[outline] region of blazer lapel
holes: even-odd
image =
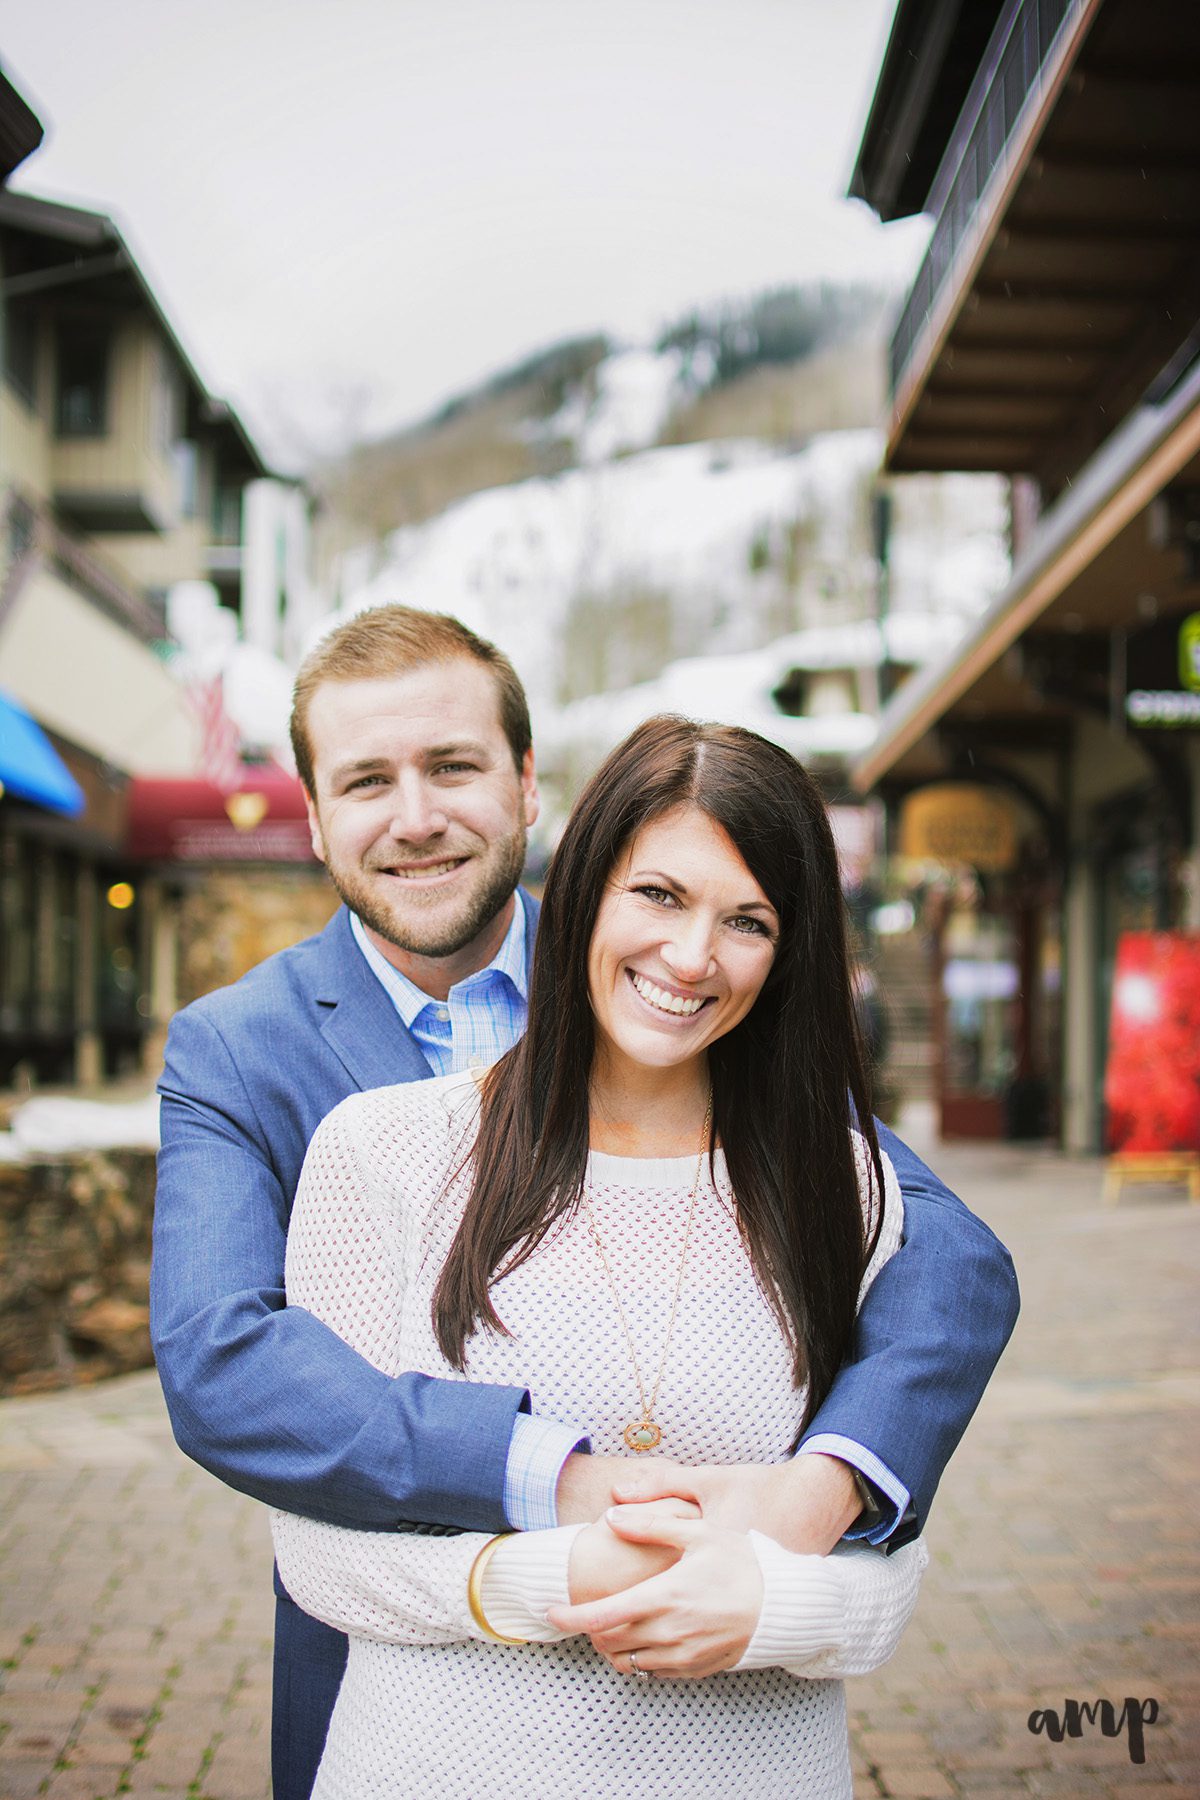
[[[337,1055],[360,1090],[429,1078],[433,1072],[351,935],[348,910],[342,906],[321,935],[314,997],[321,1015],[319,1027],[327,1043]]]

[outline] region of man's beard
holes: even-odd
[[[526,857],[525,829],[519,828],[508,837],[493,841],[487,861],[495,860],[484,885],[477,893],[464,897],[464,910],[456,915],[422,921],[420,905],[415,895],[410,897],[411,916],[400,920],[386,905],[380,896],[365,883],[357,869],[352,877],[326,863],[327,873],[341,900],[379,937],[406,953],[435,958],[450,956],[467,947],[499,915],[518,885]],[[394,880],[399,889],[402,878],[385,878]]]

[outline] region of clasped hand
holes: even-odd
[[[624,1673],[630,1672],[629,1652],[636,1651],[638,1668],[674,1677],[696,1678],[736,1666],[753,1635],[762,1606],[762,1578],[747,1532],[755,1528],[795,1553],[826,1555],[854,1521],[860,1505],[851,1469],[837,1458],[807,1453],[779,1464],[685,1467],[664,1458],[651,1458],[633,1467],[627,1458],[576,1455],[568,1459],[558,1496],[560,1522],[594,1521],[576,1539],[570,1566],[571,1606],[551,1609],[548,1620],[559,1629],[588,1635],[599,1652]]]
[[[675,1497],[648,1502],[619,1504],[577,1535],[570,1562],[571,1605],[551,1609],[547,1618],[558,1630],[588,1635],[595,1649],[622,1673],[631,1673],[630,1652],[636,1652],[638,1670],[675,1678],[700,1678],[735,1666],[753,1635],[762,1604],[762,1577],[747,1535],[704,1520],[697,1505]]]

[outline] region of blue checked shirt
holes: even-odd
[[[528,981],[526,950],[527,926],[523,899],[518,891],[512,923],[493,961],[484,969],[453,986],[444,1002],[431,998],[390,963],[371,942],[356,914],[349,915],[353,937],[436,1076],[490,1065],[509,1050],[526,1029]],[[516,1418],[506,1467],[503,1502],[510,1525],[519,1530],[553,1528],[558,1524],[555,1495],[563,1464],[574,1450],[591,1448],[588,1439],[557,1423],[522,1413]]]
[[[351,933],[436,1076],[489,1065],[506,1053],[524,1032],[527,1016],[528,976],[526,952],[527,926],[523,898],[518,890],[512,923],[494,959],[487,967],[452,987],[445,1001],[434,1000],[393,966],[370,941],[358,917],[351,912]],[[515,1420],[506,1468],[503,1503],[510,1524],[518,1531],[556,1527],[556,1488],[563,1465],[572,1451],[590,1449],[589,1440],[561,1424],[522,1413]],[[804,1442],[799,1453],[823,1453],[843,1459],[868,1480],[876,1505],[846,1535],[881,1544],[905,1516],[911,1498],[898,1477],[866,1448],[840,1436],[824,1434]]]

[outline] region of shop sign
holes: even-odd
[[[266,769],[244,787],[230,794],[202,780],[137,778],[131,786],[128,851],[139,859],[184,863],[260,862],[311,865],[314,861],[302,789],[298,779]]]
[[[1200,933],[1123,933],[1117,941],[1108,1057],[1104,1087],[1109,1151],[1160,1153],[1200,1150]]]
[[[1179,627],[1177,641],[1177,664],[1180,687],[1158,689],[1141,687],[1128,692],[1125,704],[1126,716],[1133,726],[1145,729],[1200,729],[1200,613],[1193,613],[1184,619]]]
[[[904,857],[947,864],[967,864],[982,872],[1000,872],[1014,867],[1018,850],[1016,819],[1011,805],[1004,796],[991,789],[964,783],[942,783],[918,790],[904,799],[899,822],[899,854]]]

